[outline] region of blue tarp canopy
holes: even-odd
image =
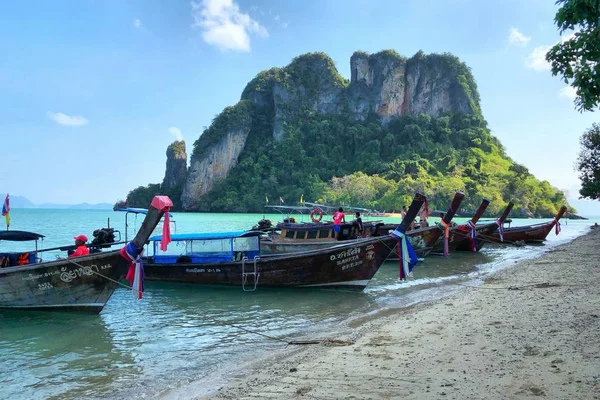
[[[12,230],[14,231],[0,231],[0,240],[11,241],[31,241],[40,239],[46,237],[40,234],[31,232],[23,231],[18,231]]]
[[[119,211],[132,213],[139,214],[147,214],[148,210],[149,209],[139,208],[133,208],[130,207],[126,208],[120,208],[115,210],[115,211]],[[169,216],[172,217],[172,213],[169,213]]]
[[[233,231],[233,232],[191,233],[181,234],[177,234],[171,235],[171,241],[196,240],[201,240],[222,239],[244,237],[257,236],[261,236],[263,233],[259,231]],[[160,234],[156,236],[150,237],[150,241],[160,241],[162,237]]]

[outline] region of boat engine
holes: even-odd
[[[110,247],[110,244],[115,242],[115,230],[112,228],[99,228],[101,229],[94,230],[93,234],[94,238],[91,243],[94,247],[99,248],[103,248]]]
[[[262,218],[254,227],[253,225],[252,230],[257,231],[264,231],[268,230],[273,227],[272,221]]]

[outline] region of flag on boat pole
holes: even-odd
[[[284,202],[283,198],[280,196],[279,199],[280,199],[280,203],[283,204]]]
[[[10,210],[9,199],[9,195],[7,192],[2,208],[2,216],[4,216],[6,221],[6,229],[9,230],[10,224]]]
[[[266,203],[268,206],[269,200],[267,196],[265,196]]]
[[[301,205],[304,201],[303,200],[303,193],[300,198],[300,203]]]

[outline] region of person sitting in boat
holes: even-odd
[[[363,226],[362,219],[360,213],[361,212],[356,211],[354,220],[352,223],[356,228],[357,236],[362,237],[363,235]]]
[[[84,235],[82,234],[75,237],[74,237],[76,249],[74,250],[69,250],[68,252],[68,256],[71,257],[78,257],[82,256],[89,255],[89,250],[86,246],[85,244],[88,240],[88,238]]]
[[[341,229],[341,224],[342,220],[345,224],[346,223],[345,216],[342,206],[334,213],[333,218],[334,226],[335,238],[337,239],[339,235],[339,233]]]

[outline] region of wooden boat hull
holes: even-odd
[[[541,243],[546,240],[548,235],[554,227],[555,223],[554,220],[546,223],[516,227],[504,228],[503,233],[503,237],[504,241],[514,242],[521,241],[528,243]],[[500,241],[500,236],[498,230],[495,230],[490,236],[495,240]]]
[[[97,313],[101,311],[115,290],[117,281],[124,277],[130,263],[121,256],[118,251],[114,251],[69,259],[73,261],[62,260],[24,266],[4,268],[0,269],[0,308],[7,309],[52,310],[62,310],[83,311]]]
[[[173,205],[167,196],[155,196],[149,209],[134,239],[119,251],[95,253],[87,256],[63,259],[55,261],[0,268],[0,309],[43,310],[67,310],[99,313],[113,293],[119,280],[124,277],[132,261],[140,252],[164,213]]]
[[[436,244],[443,233],[441,229],[436,226],[431,226],[422,228],[406,232],[415,252],[419,258],[423,258],[430,254],[434,249],[435,244]]]
[[[342,244],[341,242],[332,240],[322,241],[306,241],[302,242],[296,241],[287,241],[283,240],[277,241],[261,240],[261,250],[262,254],[271,255],[304,252],[328,248],[337,245]],[[358,243],[367,239],[352,239],[343,241],[343,244]]]
[[[385,260],[396,243],[396,239],[387,236],[362,240],[356,243],[346,243],[314,251],[263,256],[254,260],[213,263],[180,263],[164,264],[154,263],[152,259],[146,260],[144,266],[145,278],[149,280],[194,283],[194,284],[232,286],[247,289],[253,289],[256,276],[256,287],[306,287],[353,290],[360,291],[364,289]],[[244,270],[247,274],[244,280]]]

